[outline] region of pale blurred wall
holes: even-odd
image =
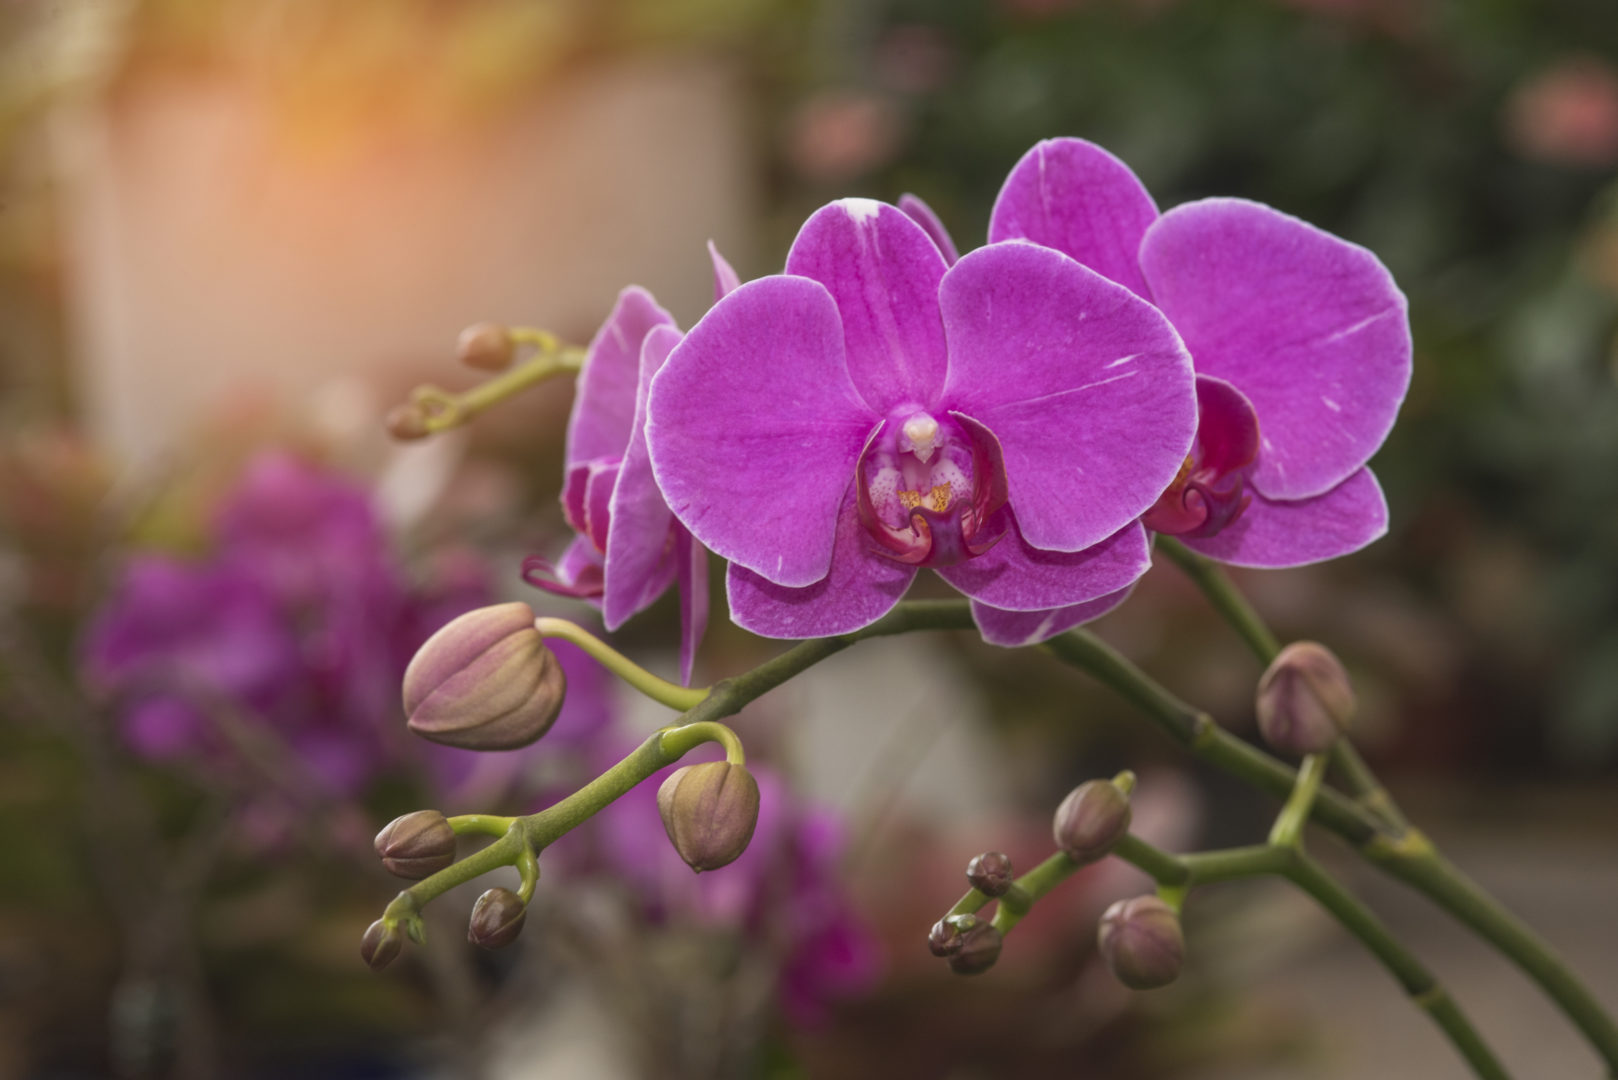
[[[578,339],[588,336],[626,283],[648,286],[687,326],[711,301],[712,280],[704,245],[710,237],[743,266],[755,195],[744,108],[734,72],[707,54],[637,57],[562,76],[477,121],[314,148],[289,144],[264,93],[226,76],[146,77],[119,94],[61,116],[56,143],[68,210],[70,307],[85,415],[94,435],[127,463],[141,463],[181,441],[198,415],[231,396],[262,387],[295,404],[327,380],[359,372],[394,386],[420,373],[462,386],[449,360],[459,328],[482,319],[549,327]]]

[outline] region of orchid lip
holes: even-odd
[[[873,431],[856,464],[857,506],[861,523],[872,537],[874,552],[910,566],[947,567],[985,553],[1006,533],[1006,515],[999,513],[1006,501],[1004,470],[998,442],[986,427],[957,413],[940,417],[916,406],[901,406]]]
[[[599,567],[589,566],[572,582],[565,581],[554,563],[540,556],[534,555],[525,558],[522,565],[522,577],[527,584],[558,596],[577,599],[595,600],[604,596],[604,575]]]

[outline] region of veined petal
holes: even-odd
[[[945,405],[983,424],[998,438],[1003,452],[1010,502],[1029,545],[1052,551],[1078,551],[1109,537],[1145,511],[1174,479],[1191,445],[1198,422],[1190,358],[1163,314],[1126,289],[1051,249],[1019,240],[982,247],[964,256],[946,275],[939,295],[951,353]]]
[[[704,636],[709,614],[708,575],[707,552],[683,526],[676,525],[675,556],[679,592],[681,633],[680,666],[682,684],[690,686],[695,657]]]
[[[912,194],[906,193],[900,196],[898,208],[919,225],[930,237],[948,265],[953,265],[959,258],[958,250],[941,220],[926,202]]]
[[[1075,554],[1040,550],[1027,544],[1014,521],[1004,538],[982,555],[937,571],[945,580],[970,598],[1003,610],[1038,611],[1088,602],[1131,585],[1150,568],[1150,552],[1144,527],[1134,521],[1103,541]]]
[[[646,412],[651,380],[683,336],[672,326],[656,326],[646,335],[641,352],[635,415],[631,437],[611,495],[609,526],[606,538],[603,616],[606,630],[615,631],[623,622],[655,601],[674,579],[673,538],[674,519],[652,474],[645,433]]]
[[[1142,247],[1141,263],[1154,299],[1184,338],[1199,372],[1227,380],[1253,401],[1261,431],[1261,451],[1250,481],[1259,492],[1273,499],[1298,499],[1327,492],[1365,464],[1389,433],[1410,381],[1412,348],[1405,298],[1375,254],[1269,207],[1239,199],[1205,199],[1171,209],[1149,230]]]
[[[804,223],[787,257],[786,273],[818,280],[830,292],[841,315],[849,373],[863,400],[879,414],[906,402],[931,405],[945,382],[947,357],[938,304],[938,286],[946,268],[943,256],[924,230],[896,207],[866,199],[843,199],[821,208]]]
[[[727,571],[727,591],[732,621],[755,634],[775,638],[800,639],[849,633],[877,620],[898,604],[916,574],[915,568],[881,556],[872,550],[872,541],[859,520],[852,485],[843,502],[836,529],[836,550],[827,576],[807,588],[783,588],[733,563]]]
[[[1138,264],[1141,240],[1158,214],[1156,203],[1127,165],[1101,147],[1080,138],[1058,138],[1038,142],[1011,170],[994,204],[989,231],[990,243],[1021,238],[1056,249],[1145,299],[1152,298]]]
[[[1039,611],[1007,611],[973,600],[970,605],[974,620],[982,637],[987,643],[1007,647],[1021,647],[1037,644],[1105,615],[1123,603],[1134,590],[1132,585],[1095,600],[1065,607]]]
[[[707,245],[713,267],[715,302],[722,299],[739,286],[740,282],[738,275],[726,258],[720,253],[714,242],[710,239]]]
[[[838,512],[849,489],[858,455],[879,418],[863,405],[850,379],[845,361],[842,328],[834,301],[821,284],[801,277],[770,276],[745,283],[713,307],[673,351],[651,384],[646,432],[653,473],[673,513],[708,549],[781,585],[800,588],[822,579],[830,568]]]
[[[566,437],[566,462],[569,466],[594,459],[621,457],[629,441],[633,422],[642,341],[654,325],[676,325],[672,316],[658,305],[649,292],[635,285],[622,290],[612,311],[591,342],[577,380],[575,401],[569,418]]]
[[[1304,565],[1350,554],[1381,538],[1387,532],[1388,510],[1380,487],[1369,468],[1361,468],[1340,484],[1321,495],[1294,501],[1271,500],[1257,494],[1240,518],[1214,536],[1203,538],[1181,537],[1186,546],[1219,561],[1238,566],[1278,568]]]

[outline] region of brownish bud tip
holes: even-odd
[[[526,919],[526,908],[520,897],[509,889],[498,887],[487,890],[476,901],[469,920],[468,941],[486,949],[495,949],[510,945],[519,935]]]
[[[454,863],[456,848],[455,834],[443,815],[435,810],[420,810],[398,817],[382,829],[375,838],[375,847],[385,868],[395,875],[409,879],[422,879]]]
[[[399,932],[386,924],[383,920],[377,920],[368,927],[362,938],[360,953],[365,962],[374,970],[381,970],[394,960],[402,951],[403,939]]]
[[[1003,935],[990,922],[974,918],[971,923],[962,930],[960,947],[950,955],[948,960],[951,971],[961,975],[977,975],[988,971],[997,961],[1003,947]]]
[[[1014,880],[1012,865],[1008,856],[1000,852],[986,852],[974,857],[967,867],[967,880],[973,888],[991,898],[998,898],[1010,890]]]
[[[1314,642],[1294,642],[1280,652],[1259,681],[1255,704],[1259,729],[1267,744],[1281,752],[1300,756],[1328,751],[1350,724],[1355,710],[1355,695],[1345,668],[1330,650]]]
[[[509,368],[514,357],[515,346],[508,329],[504,326],[486,322],[472,325],[463,330],[458,339],[457,358],[462,364],[477,369],[492,372],[499,372]]]
[[[1146,895],[1116,902],[1104,913],[1098,927],[1098,943],[1101,954],[1119,981],[1133,990],[1147,990],[1163,987],[1176,980],[1183,964],[1185,947],[1180,919],[1174,908],[1157,896]]]
[[[526,604],[514,602],[472,610],[443,627],[424,644],[408,666],[403,682],[403,702],[411,731],[434,742],[469,750],[508,750],[531,744],[549,730],[563,705],[566,689],[565,673],[535,627],[533,614]]]
[[[929,932],[928,941],[929,949],[935,957],[946,958],[954,955],[960,951],[964,943],[964,934],[956,923],[947,918],[936,922]]]
[[[740,856],[749,844],[757,822],[760,798],[757,783],[744,766],[721,761],[685,766],[667,777],[656,794],[659,811],[671,843],[691,868],[699,873],[725,866]]]
[[[419,407],[413,404],[402,404],[392,409],[388,414],[385,421],[386,430],[395,439],[403,441],[413,441],[427,437],[430,433],[425,412]]]
[[[1057,846],[1076,862],[1084,864],[1096,861],[1106,855],[1131,826],[1132,812],[1127,795],[1110,780],[1092,780],[1080,785],[1068,794],[1055,812],[1053,823],[1053,836]]]

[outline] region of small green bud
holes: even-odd
[[[498,887],[485,891],[476,901],[469,920],[468,941],[486,949],[502,948],[515,940],[520,933],[526,919],[526,908],[520,897],[509,889]]]
[[[1259,731],[1266,742],[1275,750],[1299,756],[1326,752],[1349,726],[1355,711],[1355,695],[1345,668],[1330,650],[1314,642],[1293,642],[1280,652],[1259,681],[1255,702]]]
[[[972,858],[967,869],[967,880],[973,888],[991,898],[997,898],[1009,891],[1014,881],[1012,865],[1008,856],[1000,852],[986,852]]]
[[[760,797],[757,783],[744,766],[720,760],[682,767],[665,779],[657,794],[659,812],[671,843],[691,868],[698,872],[716,869],[734,861],[745,851],[757,824]]]
[[[394,439],[402,441],[412,441],[426,438],[430,433],[425,412],[416,404],[402,404],[389,411],[385,421],[386,430]]]
[[[416,653],[403,678],[403,702],[411,731],[434,742],[463,749],[488,751],[513,749],[533,743],[551,727],[562,707],[567,684],[562,668],[534,626],[534,615],[525,603],[513,602],[476,609],[459,617],[437,631]]]
[[[948,962],[952,971],[961,975],[977,975],[988,971],[997,961],[1003,946],[1003,935],[991,922],[973,917],[970,923],[961,927],[961,939],[959,947],[949,955]]]
[[[1102,916],[1098,929],[1098,943],[1101,954],[1118,980],[1133,990],[1148,990],[1166,986],[1178,978],[1184,959],[1184,940],[1179,916],[1173,907],[1155,895],[1145,895],[1115,902]]]
[[[1114,782],[1107,780],[1092,780],[1080,785],[1068,794],[1055,812],[1053,823],[1054,842],[1071,858],[1081,864],[1091,863],[1105,856],[1130,827],[1132,814],[1128,797]]]
[[[379,919],[369,926],[362,938],[360,953],[365,962],[374,970],[382,970],[401,953],[403,942],[402,937],[397,930]]]
[[[499,372],[509,368],[514,357],[515,345],[506,326],[486,322],[472,325],[463,330],[458,338],[457,358],[462,364],[477,369],[492,372]]]
[[[396,818],[381,830],[375,838],[375,847],[385,868],[399,877],[415,880],[427,877],[451,865],[455,861],[456,841],[454,832],[442,814],[435,810],[420,810]]]

